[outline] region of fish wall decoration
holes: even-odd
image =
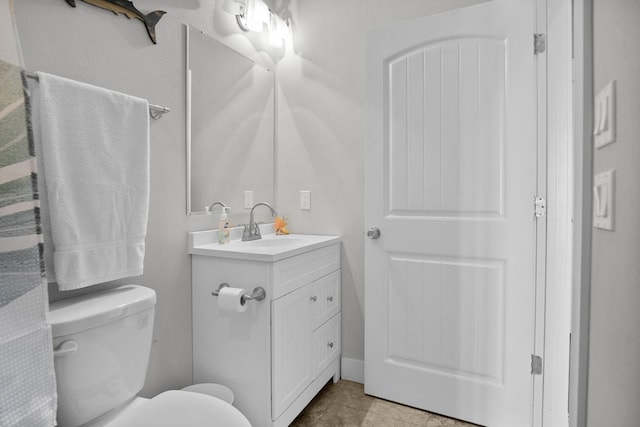
[[[128,19],[134,18],[139,20],[144,23],[145,27],[150,38],[153,43],[156,44],[156,38],[155,27],[162,16],[167,12],[158,10],[145,15],[136,8],[131,1],[123,0],[82,0],[84,2],[110,11],[117,15],[121,14],[125,15]],[[76,7],[75,0],[65,0],[71,7]]]

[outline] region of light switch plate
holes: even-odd
[[[306,190],[302,190],[301,192],[300,190],[300,209],[303,210],[310,210],[311,208],[311,192]]]
[[[614,212],[615,178],[615,171],[611,170],[594,176],[593,199],[594,199],[593,216],[593,226],[596,228],[613,231],[614,229]]]
[[[615,141],[616,139],[616,84],[615,80],[607,84],[595,98],[594,113],[594,139],[596,148],[601,148]]]
[[[251,209],[254,205],[254,195],[253,191],[249,190],[245,191],[244,192],[244,208],[247,209]]]

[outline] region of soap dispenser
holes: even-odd
[[[220,214],[218,230],[218,244],[226,244],[230,242],[230,234],[229,236],[230,229],[230,225],[228,219],[228,213],[230,208],[225,205],[222,209],[222,213]]]

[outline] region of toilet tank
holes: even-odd
[[[84,424],[132,399],[143,387],[150,353],[156,296],[152,289],[134,285],[126,285],[115,288],[91,293],[51,303],[48,320],[52,328],[55,368],[58,396],[58,426],[63,427],[74,427]]]

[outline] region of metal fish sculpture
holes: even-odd
[[[141,12],[135,7],[131,1],[123,0],[81,0],[86,3],[111,11],[116,15],[121,14],[125,15],[128,19],[135,18],[144,23],[148,34],[152,42],[156,44],[156,38],[155,27],[159,20],[167,12],[159,10],[154,11],[146,15]],[[76,7],[75,0],[65,0],[71,7]]]

